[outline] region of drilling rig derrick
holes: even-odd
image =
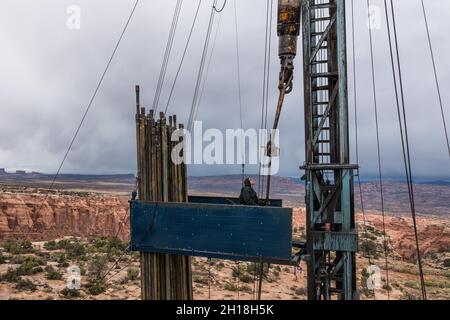
[[[302,0],[304,78],[305,146],[305,163],[302,167],[305,171],[307,223],[308,277],[308,299],[313,300],[327,300],[335,298],[339,299],[352,300],[357,298],[356,289],[355,254],[358,249],[358,236],[355,225],[353,183],[354,173],[358,166],[349,164],[349,145],[346,36],[345,0]]]
[[[358,237],[355,223],[353,189],[353,176],[358,167],[349,163],[349,139],[345,8],[345,0],[278,0],[278,20],[279,54],[281,67],[279,85],[280,94],[276,111],[273,129],[278,129],[280,117],[285,97],[293,90],[294,60],[297,54],[297,41],[300,33],[301,15],[303,22],[303,53],[305,136],[305,163],[301,169],[305,170],[304,180],[306,181],[307,240],[308,296],[309,300],[329,300],[333,298],[351,300],[356,298],[355,254],[358,248]],[[272,156],[272,136],[267,147],[267,155]],[[270,175],[267,180],[267,200],[270,196]]]

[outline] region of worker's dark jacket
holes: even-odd
[[[257,194],[251,186],[244,186],[246,187],[242,188],[241,193],[239,199],[241,204],[244,205],[258,205],[259,202]]]

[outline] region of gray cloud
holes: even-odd
[[[29,169],[55,172],[125,22],[134,1],[78,0],[73,1],[29,0],[5,0],[0,3],[0,37],[3,43],[0,53],[0,102],[2,115],[0,119],[0,167]],[[88,173],[133,172],[135,168],[134,86],[140,83],[145,107],[151,105],[176,0],[152,0],[141,2],[96,100],[64,168],[64,172]],[[423,177],[449,177],[450,173],[432,72],[419,0],[397,0],[398,22],[412,149],[413,168],[416,175]],[[199,115],[205,127],[225,129],[239,127],[234,28],[233,0],[224,11]],[[238,5],[244,115],[244,127],[259,128],[261,107],[264,48],[265,6],[261,0],[239,0]],[[384,173],[388,176],[401,176],[403,172],[400,140],[395,107],[385,26],[374,32],[375,55]],[[361,165],[363,174],[370,176],[376,174],[375,130],[371,86],[365,1],[355,1],[358,95]],[[304,161],[303,104],[301,56],[298,56],[295,77],[295,90],[287,99],[281,122],[282,175],[299,175],[298,166]],[[203,1],[200,16],[170,109],[184,122],[188,118],[209,12],[209,1]],[[450,12],[450,3],[445,0],[426,1],[429,11],[431,29],[445,102],[449,102],[450,62],[447,58],[450,44],[444,32],[450,25],[445,13]],[[197,2],[193,0],[185,0],[162,99],[164,105],[186,40]],[[278,59],[275,27],[273,27],[273,46],[271,60],[271,85],[269,113],[271,125],[277,97]],[[70,32],[66,27],[66,7],[74,4],[81,7],[82,29]],[[240,173],[240,168],[235,166],[202,167],[192,166],[190,174]],[[353,114],[351,120],[352,143],[354,148]],[[382,0],[375,0],[375,4],[382,5]],[[350,86],[350,98],[354,90]]]

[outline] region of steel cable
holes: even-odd
[[[381,207],[382,213],[383,234],[386,275],[387,291],[388,299],[390,299],[390,292],[388,260],[387,243],[385,216],[384,192],[383,187],[382,169],[381,152],[380,140],[379,119],[378,105],[376,91],[377,93],[375,73],[374,56],[374,50],[372,32],[371,18],[370,13],[370,0],[366,0],[367,4],[369,27],[370,51],[372,78],[373,101],[374,103],[374,111],[376,131],[377,154],[378,170],[378,175],[380,186]]]
[[[171,87],[171,88],[168,99],[165,109],[165,114],[167,114],[176,85],[181,70],[184,62],[194,29],[198,16],[199,11],[202,1],[203,0],[199,0],[199,1],[194,18],[193,22],[192,23],[187,41],[184,50],[181,60],[176,73],[175,78]]]
[[[195,88],[191,107],[189,115],[188,126],[187,125],[188,130],[192,130],[192,127],[197,106],[200,91],[200,87],[202,82],[203,73],[209,45],[211,33],[213,25],[215,14],[215,5],[217,4],[217,0],[214,0],[210,15],[207,31],[202,54],[200,62],[199,70],[197,76],[196,84]]]
[[[437,92],[440,105],[440,109],[442,118],[444,133],[446,139],[447,145],[447,149],[450,158],[450,147],[449,136],[444,111],[443,102],[437,70],[435,58],[430,33],[427,15],[424,0],[421,0],[422,9],[425,23],[428,41],[430,52],[433,68]]]
[[[240,128],[244,131],[243,118],[242,95],[241,90],[241,77],[240,58],[239,43],[238,20],[236,0],[234,0],[234,10],[235,32],[236,54],[237,71],[238,85],[239,111],[240,123]],[[245,145],[245,138],[243,135],[242,140],[242,147],[245,149],[242,152],[241,176],[242,180],[242,187],[244,187],[245,173],[245,152],[246,154]]]
[[[352,36],[352,47],[353,79],[353,88],[354,110],[355,138],[356,156],[356,161],[359,167],[360,162],[359,157],[359,127],[358,123],[357,84],[356,66],[355,33],[354,4],[354,0],[351,0],[351,14]],[[368,238],[367,223],[365,209],[360,172],[358,171],[357,179],[359,190],[361,207],[363,218],[364,233],[366,238]],[[369,264],[372,265],[371,256],[369,253],[368,258]],[[374,298],[376,301],[376,295],[374,289]]]
[[[140,0],[136,0],[134,5],[123,29],[117,42],[111,55],[101,76],[99,81],[89,102],[82,117],[80,122],[71,140],[64,156],[53,179],[43,200],[37,212],[38,214],[42,209],[48,198],[49,194],[53,189],[57,179],[58,178],[71,150],[86,119],[103,82],[117,51],[126,32],[138,5]]]
[[[164,84],[168,65],[170,58],[171,53],[176,32],[177,27],[180,13],[183,0],[177,0],[177,2],[174,13],[168,39],[167,42],[163,60],[156,89],[152,107],[155,112],[158,110],[159,102]]]
[[[401,111],[398,105],[399,124],[401,129],[403,120],[404,136],[402,140],[402,146],[404,157],[406,176],[410,201],[411,212],[416,246],[417,257],[422,296],[423,300],[427,300],[426,286],[424,276],[422,259],[421,255],[418,231],[415,204],[414,189],[412,175],[412,171],[410,151],[410,146],[407,122],[402,73],[398,39],[394,5],[392,0],[390,2],[393,30],[396,57],[396,61],[398,69],[399,84],[401,99]]]
[[[271,38],[271,30],[268,28],[271,23],[272,17],[273,0],[267,0],[266,16],[265,33],[265,42],[264,63],[263,82],[262,102],[261,113],[261,118],[260,129],[267,129],[267,103],[266,99],[267,95],[269,78],[270,74],[269,65],[270,56]],[[265,179],[262,173],[262,160],[260,160],[259,168],[258,185],[258,195],[261,199],[264,192],[264,184]],[[265,145],[265,141],[260,141],[261,146]],[[260,137],[261,139],[264,137]]]

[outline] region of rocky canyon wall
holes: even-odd
[[[54,193],[47,196],[44,192],[28,189],[26,190],[3,190],[0,194],[0,240],[13,239],[47,240],[65,236],[117,236],[123,240],[129,239],[129,220],[128,199],[124,197],[95,194],[79,194],[74,192]]]

